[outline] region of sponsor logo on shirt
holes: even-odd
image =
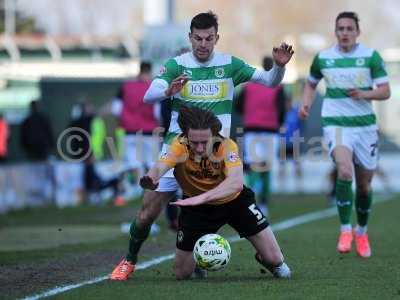
[[[333,59],[330,59],[326,60],[326,66],[329,67],[333,67],[335,64],[335,60]]]
[[[228,155],[228,161],[231,162],[236,162],[240,159],[238,153],[234,152],[229,152]]]
[[[228,85],[227,81],[189,81],[184,87],[182,91],[181,90],[181,95],[185,98],[194,99],[217,100],[226,98],[228,95]]]

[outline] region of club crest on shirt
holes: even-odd
[[[216,68],[215,71],[215,75],[217,78],[221,78],[224,77],[225,74],[224,69],[225,68]]]
[[[356,66],[363,66],[365,63],[365,59],[363,58],[358,58],[356,61]]]

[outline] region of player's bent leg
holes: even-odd
[[[158,216],[164,207],[173,196],[175,194],[172,192],[165,192],[145,191],[143,199],[143,203],[141,209],[139,210],[137,218],[133,221],[130,228],[130,232],[129,249],[126,259],[130,261],[135,264],[137,261],[137,257],[141,247],[143,243],[147,238],[150,234],[151,226],[154,221]]]
[[[176,249],[175,260],[174,269],[175,275],[177,280],[181,280],[190,279],[195,269],[196,264],[194,260],[192,251],[184,251],[177,248]]]
[[[161,192],[146,190],[144,193],[142,206],[139,211],[137,216],[136,223],[141,226],[147,226],[152,224],[157,218],[166,204],[175,196],[175,192]]]
[[[158,216],[165,205],[173,196],[175,192],[163,192],[145,191],[143,199],[143,203],[141,209],[139,210],[137,218],[133,221],[130,227],[130,235],[128,253],[124,259],[115,267],[110,277],[111,280],[127,280],[131,274],[135,271],[135,265],[137,262],[138,254],[143,243],[149,235],[151,229],[151,225]]]
[[[246,238],[253,244],[257,252],[256,255],[256,260],[265,267],[272,273],[274,277],[281,278],[290,278],[291,274],[290,269],[284,261],[284,258],[280,248],[272,231],[269,226],[258,233],[254,235]]]

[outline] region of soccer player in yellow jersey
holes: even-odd
[[[243,185],[243,168],[237,146],[231,139],[222,137],[219,133],[222,126],[220,121],[212,112],[193,107],[184,106],[179,110],[178,123],[183,133],[174,139],[169,150],[147,174],[140,179],[141,187],[152,190],[157,188],[159,180],[169,169],[174,168],[174,175],[183,191],[184,197],[172,204],[183,207],[179,218],[179,227],[177,235],[175,265],[174,267],[176,278],[181,280],[190,278],[195,269],[195,263],[192,253],[196,240],[205,234],[217,232],[223,225],[228,224],[236,230],[240,236],[249,239],[256,251],[256,259],[276,277],[281,278],[290,278],[290,270],[283,260],[283,255],[265,217],[255,203],[254,193]]]

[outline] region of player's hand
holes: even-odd
[[[353,100],[357,100],[366,99],[365,92],[361,90],[357,89],[349,89],[347,92],[348,96],[352,98]]]
[[[189,78],[186,74],[182,74],[173,80],[168,88],[165,93],[166,97],[170,97],[182,90],[182,89],[189,79]]]
[[[292,45],[289,45],[285,43],[283,43],[278,47],[274,47],[272,53],[273,59],[276,64],[281,67],[283,67],[289,62],[291,58],[294,53],[294,50],[292,49]]]
[[[152,178],[149,176],[144,176],[140,178],[140,186],[144,189],[155,190],[158,186],[158,182],[154,182]]]
[[[303,120],[308,118],[310,109],[309,105],[307,105],[303,104],[300,108],[298,113],[299,117],[299,118]]]
[[[194,206],[199,205],[205,203],[205,199],[202,198],[204,197],[199,196],[195,196],[193,197],[192,197],[184,199],[180,199],[174,202],[170,202],[171,205],[180,206]]]

